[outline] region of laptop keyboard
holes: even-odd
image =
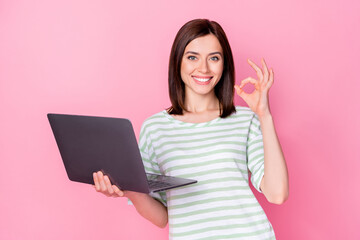
[[[165,188],[171,186],[173,185],[165,182],[161,182],[152,180],[148,180],[149,186],[151,188]]]

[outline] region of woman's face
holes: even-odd
[[[181,78],[185,85],[185,93],[188,94],[205,95],[214,91],[214,88],[221,78],[223,70],[223,50],[217,38],[212,33],[193,40],[186,46],[182,60],[181,67]]]

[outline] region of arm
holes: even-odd
[[[157,226],[161,228],[165,228],[168,222],[168,216],[167,209],[164,205],[147,194],[135,192],[128,191],[124,191],[124,196],[130,199],[134,205],[137,211],[140,215],[148,220]]]
[[[138,212],[141,216],[145,218],[157,226],[162,228],[166,227],[168,220],[167,208],[164,205],[147,194],[130,191],[121,191],[116,185],[112,185],[110,181],[108,176],[104,176],[102,172],[98,171],[97,173],[93,173],[94,182],[96,191],[103,193],[107,196],[118,197],[126,197],[130,199]]]
[[[273,120],[270,111],[268,97],[269,90],[274,81],[274,74],[272,69],[269,71],[264,59],[262,59],[262,64],[263,70],[259,67],[248,58],[248,62],[256,72],[259,80],[249,77],[242,81],[240,86],[234,86],[239,96],[242,97],[249,106],[253,112],[255,112],[259,118],[263,137],[264,153],[264,176],[260,183],[260,188],[269,202],[277,204],[283,203],[288,197],[289,192],[288,173],[286,164],[275,129]],[[243,87],[248,83],[255,85],[255,90],[250,94],[243,91],[242,87]]]
[[[269,114],[259,117],[263,137],[264,153],[264,176],[261,181],[260,187],[265,196],[269,202],[277,204],[281,204],[287,200],[288,196],[289,189],[288,178],[288,173],[286,164],[278,138],[276,133],[272,116]]]

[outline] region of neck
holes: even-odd
[[[208,94],[204,95],[190,94],[185,94],[185,106],[187,111],[193,113],[199,113],[209,111],[219,110],[219,101],[216,96],[214,92],[215,91],[213,91]]]

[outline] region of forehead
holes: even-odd
[[[185,53],[188,51],[192,51],[200,53],[220,52],[222,53],[222,48],[219,41],[216,36],[212,34],[209,34],[204,36],[193,39],[186,47],[185,49]]]

